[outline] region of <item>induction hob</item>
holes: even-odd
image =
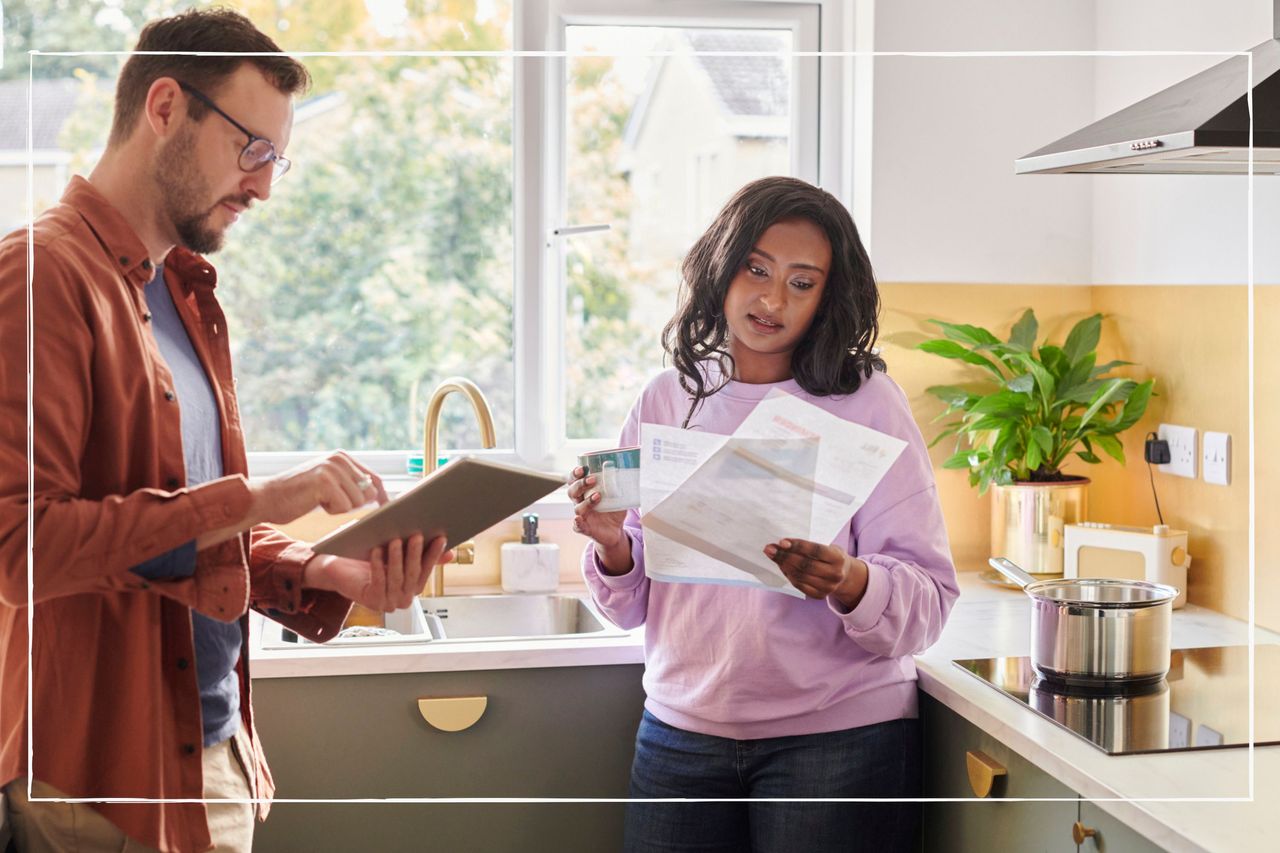
[[[1157,684],[1121,689],[1084,689],[1053,683],[1038,677],[1027,657],[956,660],[955,664],[993,687],[1109,754],[1131,754],[1247,746],[1249,741],[1248,696],[1249,687],[1247,645],[1172,650],[1169,675]],[[1280,744],[1280,645],[1255,645],[1254,745]]]

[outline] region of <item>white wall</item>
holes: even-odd
[[[1115,176],[1084,178],[1094,183],[1093,216],[1093,280],[1099,284],[1144,283],[1238,284],[1247,281],[1248,178],[1240,176]],[[1096,0],[1096,42],[1099,50],[1245,51],[1272,35],[1272,0],[1101,0]],[[1096,74],[1096,117],[1101,117],[1224,59],[1212,57],[1130,57],[1098,60]],[[1280,175],[1254,177],[1255,280],[1259,283],[1280,283]]]
[[[1089,121],[1093,111],[1092,64],[1087,58],[985,58],[877,57],[874,70],[873,164],[871,254],[879,279],[888,282],[993,282],[1089,284],[1091,275],[1092,201],[1088,182],[1049,176],[1013,176],[1013,160]],[[1095,25],[1090,4],[1057,0],[992,0],[958,3],[947,0],[882,0],[875,5],[875,50],[880,51],[995,51],[1091,49]]]
[[[1036,58],[973,58],[880,57],[875,59],[870,248],[878,277],[885,282],[1116,283],[1240,283],[1246,280],[1247,181],[1244,177],[1043,175],[1014,177],[1012,160],[1218,61],[1210,57]],[[1271,36],[1271,0],[986,0],[958,3],[947,0],[881,0],[875,3],[874,48],[878,51],[1243,50]],[[1260,284],[1280,280],[1280,177],[1255,177],[1255,277]]]

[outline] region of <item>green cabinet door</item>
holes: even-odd
[[[263,679],[253,682],[256,724],[275,778],[277,799],[495,798],[626,798],[635,734],[643,708],[642,665]],[[582,853],[615,850],[620,844],[624,803],[300,803],[276,802],[266,823],[258,826],[255,850],[463,850]],[[478,722],[463,731],[445,732],[429,726],[418,709],[418,699],[485,695],[488,704]]]
[[[924,853],[1072,853],[1078,849],[1072,837],[1072,827],[1078,816],[1077,794],[988,734],[923,692],[920,698],[924,754],[924,793],[927,798],[962,798],[969,802],[926,802],[922,811]],[[967,752],[977,754],[1006,773],[997,777],[987,798],[976,797],[969,778]],[[1017,797],[1056,800],[1043,802],[1013,802]]]

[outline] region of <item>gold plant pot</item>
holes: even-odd
[[[1064,563],[1063,525],[1077,523],[1086,519],[1088,477],[1061,482],[1041,483],[1020,483],[992,486],[991,556],[1007,558],[1030,573],[1045,576],[1062,576]]]

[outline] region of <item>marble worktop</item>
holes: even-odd
[[[1208,851],[1246,851],[1274,849],[1273,825],[1280,803],[1280,746],[1134,755],[1108,755],[952,664],[955,659],[1024,656],[1030,651],[1030,606],[1023,592],[994,587],[979,580],[976,573],[961,573],[962,595],[938,643],[916,658],[921,689],[1144,836],[1171,850]],[[1185,648],[1248,644],[1248,624],[1190,604],[1173,613],[1172,647]],[[1256,628],[1255,643],[1280,643],[1280,635]]]

